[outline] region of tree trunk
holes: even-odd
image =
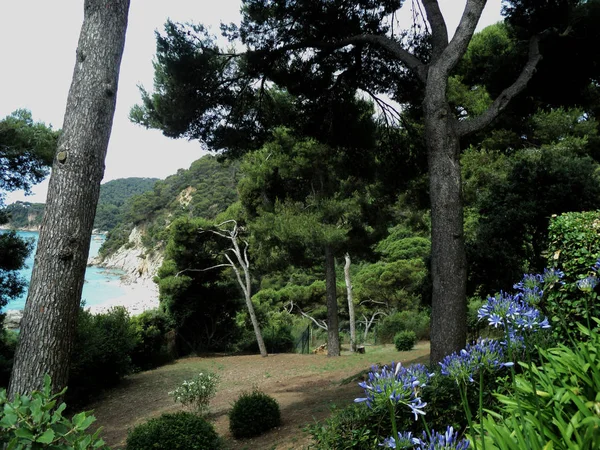
[[[345,280],[347,291],[348,311],[349,311],[351,350],[351,351],[355,353],[357,344],[356,339],[356,326],[354,306],[353,300],[351,279],[350,274],[350,269],[351,261],[350,257],[347,252],[345,255],[345,264],[344,268]]]
[[[239,247],[237,243],[237,239],[233,239],[234,244],[238,257],[241,266],[244,271],[246,288],[244,290],[245,298],[248,311],[250,316],[260,353],[262,357],[267,357],[268,355],[261,331],[253,306],[251,298],[251,281],[248,264],[246,264],[242,261]],[[238,280],[241,284],[241,280],[238,274]]]
[[[335,261],[334,255],[330,246],[325,247],[326,288],[328,331],[327,356],[330,357],[340,356],[340,343],[339,336],[338,313],[336,286]]]
[[[466,261],[464,245],[462,192],[459,138],[454,128],[455,121],[446,99],[446,75],[430,67],[424,104],[425,118],[425,132],[427,145],[430,182],[431,222],[432,233],[431,270],[433,282],[431,336],[431,364],[441,361],[446,355],[464,348],[466,341]]]
[[[84,20],[79,39],[73,78],[68,97],[64,121],[50,180],[48,194],[19,341],[9,387],[11,398],[17,393],[26,393],[42,387],[44,374],[50,375],[54,392],[67,385],[69,364],[88,255],[92,229],[116,102],[119,69],[124,46],[130,0],[85,0],[84,5]]]

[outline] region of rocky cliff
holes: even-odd
[[[152,279],[156,274],[163,261],[163,256],[161,250],[156,250],[150,253],[143,244],[142,239],[143,230],[138,227],[134,227],[129,236],[128,243],[122,246],[115,252],[103,259],[95,258],[90,260],[89,264],[109,268],[123,270],[125,273],[123,281],[127,284],[135,283],[140,284],[153,284]]]

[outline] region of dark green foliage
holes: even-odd
[[[317,448],[321,450],[373,450],[381,440],[380,436],[386,436],[391,434],[391,426],[388,412],[369,408],[362,404],[353,404],[341,409],[333,409],[331,416],[322,423],[316,423],[308,428]]]
[[[0,387],[7,387],[9,382],[11,372],[13,363],[14,355],[18,341],[18,333],[13,331],[4,329],[0,333]]]
[[[78,324],[71,361],[68,395],[71,403],[84,403],[92,396],[99,393],[102,389],[116,385],[123,377],[131,372],[133,368],[130,356],[138,341],[136,331],[125,309],[121,307],[116,307],[106,313],[94,315],[84,310],[79,311]]]
[[[94,228],[104,231],[110,231],[120,222],[127,202],[130,198],[144,193],[151,190],[158,179],[154,178],[138,178],[132,177],[122,179],[112,180],[101,185],[100,188],[100,194],[94,222]]]
[[[398,351],[409,351],[413,349],[417,341],[417,335],[412,331],[401,331],[394,336],[394,345]]]
[[[391,314],[379,322],[375,329],[376,338],[379,343],[390,343],[394,342],[394,336],[398,333],[404,331],[411,331],[415,333],[417,340],[428,339],[429,335],[430,317],[426,311],[408,310],[410,311],[402,311]]]
[[[171,348],[168,336],[172,335],[174,340],[173,324],[171,319],[164,312],[155,309],[143,312],[142,314],[132,317],[131,321],[137,336],[137,342],[131,353],[131,362],[136,370],[146,370],[158,367],[172,361],[175,357]]]
[[[8,223],[11,228],[26,228],[37,227],[41,224],[45,205],[40,203],[32,203],[18,201],[5,207],[3,212],[7,214],[9,220]]]
[[[180,412],[173,414],[164,414],[134,428],[127,437],[126,446],[127,450],[217,450],[222,447],[221,441],[211,424],[201,417],[190,412]]]
[[[230,420],[230,430],[236,439],[257,436],[275,427],[279,426],[281,419],[279,406],[276,400],[255,388],[251,393],[244,393],[236,400],[229,414]]]
[[[37,184],[45,178],[49,171],[49,167],[52,163],[59,133],[41,122],[34,122],[31,113],[26,110],[17,110],[0,121],[0,176],[0,206],[3,201],[3,192],[21,189],[29,191],[32,185]]]
[[[566,213],[552,218],[549,227],[548,265],[562,270],[565,274],[563,280],[565,284],[549,292],[542,307],[547,315],[554,321],[555,325],[565,325],[570,332],[576,331],[576,322],[586,323],[586,317],[600,317],[600,302],[598,298],[597,289],[588,293],[581,292],[576,285],[577,280],[591,274],[591,268],[600,257],[600,212],[596,211],[577,213]],[[561,327],[556,326],[555,332],[560,332]]]
[[[223,239],[214,239],[211,233],[202,233],[201,229],[208,229],[211,224],[203,219],[194,219],[180,218],[172,223],[169,229],[169,240],[165,252],[165,259],[157,274],[161,305],[173,320],[177,333],[177,349],[180,354],[188,354],[194,352],[225,350],[237,339],[239,331],[235,323],[235,318],[238,311],[244,308],[240,295],[239,288],[234,278],[224,273],[224,267],[204,270],[218,264],[217,259],[226,247],[227,241]]]
[[[463,176],[465,180],[465,196],[467,203],[471,205],[466,214],[467,248],[471,267],[470,274],[471,292],[492,292],[509,289],[514,281],[524,273],[541,272],[546,264],[545,253],[548,243],[547,232],[550,216],[564,212],[597,209],[600,205],[600,179],[598,175],[598,163],[588,155],[589,150],[587,135],[596,135],[597,122],[578,119],[583,115],[582,110],[538,113],[531,119],[536,123],[533,133],[543,145],[516,152],[509,157],[496,152],[470,150],[463,155]]]

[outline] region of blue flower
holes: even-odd
[[[413,448],[417,444],[421,443],[420,439],[413,437],[412,432],[408,431],[409,432],[398,432],[397,438],[391,437],[388,438],[378,445],[382,447],[398,449]]]
[[[365,402],[370,407],[379,402],[390,402],[393,404],[402,404],[408,407],[415,416],[415,420],[419,414],[425,414],[423,409],[426,405],[420,398],[420,389],[425,386],[432,375],[428,372],[424,365],[420,364],[413,365],[407,368],[399,364],[392,363],[390,367],[386,365],[381,368],[377,366],[373,366],[371,371],[367,375],[367,380],[359,383],[359,386],[364,389],[366,397],[356,398],[354,402]]]
[[[432,430],[430,438],[424,431],[421,440],[414,448],[417,450],[467,450],[471,443],[466,439],[459,440],[459,433],[454,431],[453,427],[448,426],[445,433],[439,433]]]
[[[576,282],[578,288],[583,292],[591,292],[594,290],[598,283],[598,278],[595,276],[588,276],[588,277],[581,279]]]
[[[554,268],[545,268],[542,277],[545,285],[551,285],[558,282],[564,285],[563,281],[560,280],[565,276],[564,272],[558,269]]]
[[[446,356],[440,363],[442,374],[454,378],[457,383],[474,382],[473,376],[480,370],[485,368],[493,370],[512,364],[504,361],[504,350],[502,344],[498,341],[489,339],[487,340],[480,340],[472,344],[468,344],[466,348],[457,353]]]
[[[549,328],[550,326],[546,318],[542,316],[539,310],[531,304],[534,298],[541,298],[542,293],[534,288],[528,288],[514,296],[504,292],[500,292],[497,296],[487,298],[487,302],[478,311],[478,316],[479,320],[487,318],[489,325],[496,327],[504,327],[509,336],[513,335],[515,331],[524,330],[535,330],[539,328]]]

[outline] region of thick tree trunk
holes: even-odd
[[[74,74],[68,97],[62,132],[53,166],[45,212],[40,234],[22,325],[19,345],[16,354],[9,387],[10,396],[42,388],[44,374],[50,374],[54,391],[65,386],[68,380],[68,367],[80,301],[100,183],[103,177],[105,157],[110,135],[115,107],[119,70],[124,46],[130,0],[85,0],[84,5],[84,19],[78,44]]]
[[[347,293],[348,309],[349,313],[350,329],[351,351],[355,353],[357,345],[356,338],[356,326],[354,306],[353,300],[351,279],[350,272],[351,259],[347,252],[345,255],[345,263],[344,270]]]
[[[325,249],[326,283],[326,297],[327,309],[328,331],[327,356],[329,357],[340,356],[340,343],[339,336],[338,313],[336,286],[335,261],[334,255],[332,249],[327,245]]]
[[[431,363],[438,363],[446,355],[463,348],[466,342],[466,261],[464,245],[462,192],[459,138],[454,127],[456,123],[446,99],[446,75],[430,68],[424,104],[425,118],[425,131],[428,153],[430,187],[432,240],[431,267],[433,284],[432,301],[431,346]]]

